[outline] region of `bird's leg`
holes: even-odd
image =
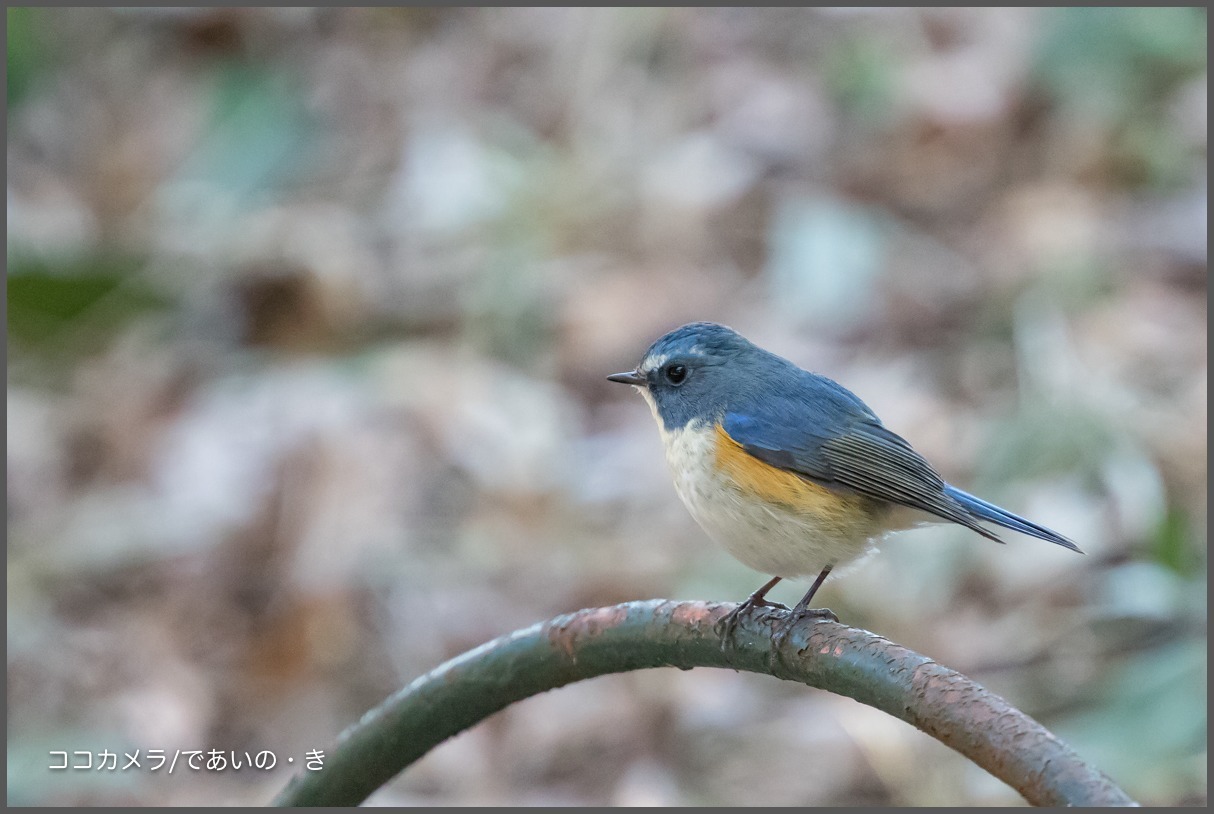
[[[783,578],[777,576],[773,578],[757,590],[720,620],[717,622],[716,628],[722,637],[731,636],[735,629],[742,614],[759,607],[776,607],[787,610],[783,604],[771,602],[765,599],[766,594]]]
[[[776,635],[775,642],[777,648],[782,648],[793,627],[801,620],[808,617],[817,618],[838,622],[838,617],[830,610],[825,608],[811,609],[808,606],[814,595],[831,571],[834,565],[827,565],[819,575],[804,596],[792,609]]]
[[[791,611],[790,617],[793,622],[804,616],[813,616],[827,618],[837,622],[837,617],[828,609],[818,609],[810,610],[808,606],[813,597],[833,568],[833,565],[827,565],[819,575],[804,596]]]

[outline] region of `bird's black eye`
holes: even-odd
[[[686,379],[687,373],[687,369],[685,365],[676,363],[665,366],[663,373],[666,380],[673,385],[679,385]]]

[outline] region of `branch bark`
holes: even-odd
[[[896,716],[952,747],[1018,791],[1029,802],[1036,805],[1136,805],[1130,797],[1042,726],[968,678],[870,632],[823,620],[799,622],[784,639],[774,635],[785,623],[786,611],[764,607],[745,615],[726,641],[713,628],[734,604],[653,600],[579,611],[503,636],[449,661],[399,691],[341,735],[321,771],[298,774],[274,802],[283,806],[355,805],[438,744],[516,701],[590,677],[651,667],[722,667],[767,674],[845,695]]]

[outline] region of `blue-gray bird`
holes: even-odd
[[[610,375],[608,380],[634,385],[648,402],[656,419],[679,497],[706,533],[745,565],[773,577],[731,614],[770,604],[764,597],[782,578],[817,577],[795,609],[793,618],[809,614],[808,603],[832,569],[864,556],[884,534],[926,522],[952,521],[996,542],[1002,542],[983,522],[1024,533],[1075,551],[1081,550],[1066,537],[950,485],[903,438],[887,429],[860,398],[830,379],[805,370],[757,346],[724,325],[698,321],[669,332],[651,345],[634,371]]]

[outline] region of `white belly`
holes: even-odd
[[[828,565],[837,567],[853,561],[874,550],[871,540],[886,530],[878,518],[844,525],[824,517],[754,500],[741,492],[716,468],[714,432],[693,422],[685,428],[674,432],[661,432],[677,492],[693,517],[709,536],[745,565],[766,574],[788,578],[816,576]]]

